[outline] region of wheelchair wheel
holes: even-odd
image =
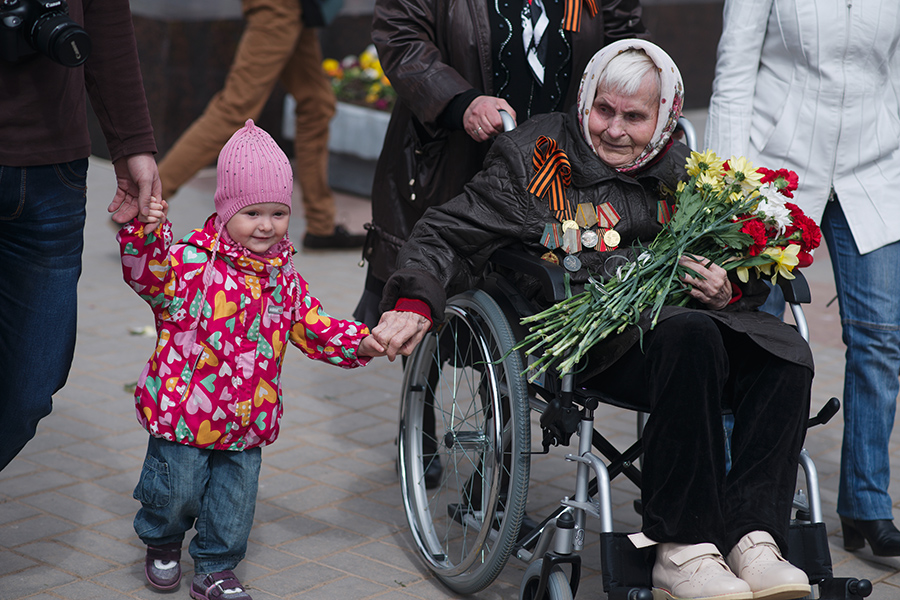
[[[539,584],[543,562],[542,558],[531,563],[525,573],[520,589],[519,600],[572,600],[573,596],[569,582],[563,570],[558,566],[552,566],[545,591],[541,599],[536,597],[537,589]]]
[[[421,555],[431,570],[451,589],[461,594],[475,593],[490,584],[504,567],[516,541],[526,502],[530,463],[530,410],[520,353],[508,351],[516,344],[507,320],[493,298],[478,289],[455,297],[448,302],[444,323],[436,327],[419,345],[407,363],[401,405],[399,437],[399,462],[401,489],[408,523]],[[439,460],[443,469],[439,485],[427,490],[423,474],[433,460]]]

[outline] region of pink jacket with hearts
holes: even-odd
[[[154,436],[201,448],[238,451],[272,443],[277,438],[282,411],[280,375],[288,339],[311,358],[348,368],[364,365],[369,358],[356,358],[359,342],[370,332],[358,322],[337,320],[327,315],[289,263],[291,247],[265,259],[219,241],[214,264],[209,263],[217,236],[212,215],[202,229],[194,230],[173,246],[170,224],[166,223],[158,234],[144,235],[143,225],[135,219],[118,233],[125,281],[153,308],[158,336],[157,346],[138,381],[135,396],[138,420]]]

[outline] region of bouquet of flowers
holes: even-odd
[[[341,61],[331,58],[323,60],[323,68],[326,74],[331,80],[332,87],[338,100],[348,103],[384,111],[391,111],[397,96],[381,67],[374,45],[370,45],[358,56],[348,56]]]
[[[740,281],[748,282],[751,270],[776,282],[778,277],[793,279],[792,269],[812,264],[811,251],[819,245],[821,238],[819,227],[797,206],[789,201],[797,187],[797,176],[793,171],[757,169],[745,158],[735,156],[725,162],[710,151],[702,153],[693,152],[685,164],[689,182],[681,182],[674,192],[676,200],[672,217],[647,248],[635,248],[636,259],[618,268],[614,276],[605,282],[592,277],[584,291],[522,321],[529,326],[530,334],[515,347],[531,354],[543,348],[543,355],[528,367],[529,380],[533,381],[555,364],[561,374],[571,372],[592,346],[637,322],[642,312],[648,309],[652,330],[664,305],[686,306],[691,299],[687,292],[691,288],[680,279],[686,274],[700,278],[693,270],[678,263],[681,256],[701,256],[729,270],[735,270]]]

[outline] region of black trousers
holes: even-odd
[[[708,542],[716,544],[724,555],[746,534],[757,529],[769,532],[785,550],[797,469],[809,413],[812,373],[809,369],[780,359],[760,348],[746,336],[726,328],[700,311],[670,317],[644,336],[643,349],[637,344],[591,383],[624,400],[642,407],[649,415],[644,432],[644,454],[642,488],[643,532],[654,541],[690,544]],[[725,475],[725,445],[721,411],[730,407],[736,417],[732,441],[732,469]]]

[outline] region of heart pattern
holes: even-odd
[[[137,384],[136,400],[138,420],[153,436],[205,448],[241,450],[274,442],[278,434],[278,423],[282,412],[279,381],[282,360],[289,339],[312,358],[346,367],[359,366],[354,353],[360,339],[369,332],[354,322],[331,319],[308,292],[306,283],[288,264],[289,253],[264,259],[254,256],[244,256],[225,243],[220,245],[215,263],[209,262],[216,233],[211,220],[203,229],[193,231],[173,246],[170,224],[163,228],[158,237],[138,235],[142,229],[128,226],[120,232],[123,272],[130,286],[153,306],[158,334],[156,348]]]
[[[207,446],[215,443],[222,434],[220,431],[211,430],[211,422],[208,420],[203,420],[200,425],[196,435],[196,442],[202,446]]]
[[[213,318],[213,320],[217,320],[221,318],[227,318],[237,313],[238,308],[236,304],[227,300],[225,292],[223,290],[219,290],[215,295],[215,308]]]

